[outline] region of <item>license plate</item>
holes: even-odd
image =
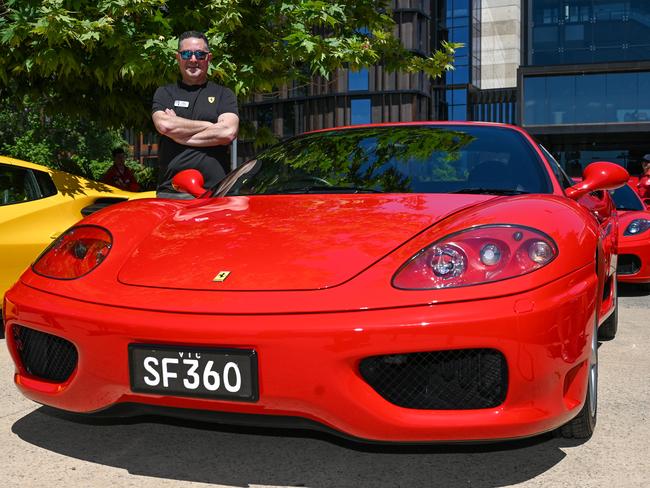
[[[206,397],[236,401],[256,401],[258,397],[257,370],[257,358],[255,350],[225,349],[212,349],[143,345],[130,344],[129,349],[129,358],[131,389],[135,392],[152,393],[165,395]]]

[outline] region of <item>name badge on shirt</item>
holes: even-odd
[[[185,108],[189,107],[189,101],[177,100],[174,101],[174,106],[177,107],[181,107]]]

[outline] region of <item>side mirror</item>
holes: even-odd
[[[178,191],[188,193],[198,198],[207,191],[204,187],[204,179],[202,174],[198,170],[192,169],[189,169],[178,172],[172,179],[172,186]]]
[[[619,165],[614,163],[601,161],[592,163],[587,166],[584,171],[582,180],[573,186],[565,190],[568,197],[576,200],[588,193],[600,190],[614,190],[624,185],[629,179],[629,174],[626,169]]]

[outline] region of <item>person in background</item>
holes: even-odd
[[[629,182],[631,185],[637,192],[642,199],[650,199],[650,154],[645,154],[641,160],[642,170],[642,174],[637,177],[631,177]]]
[[[131,169],[125,165],[125,151],[121,148],[117,148],[112,151],[113,160],[113,164],[103,176],[101,180],[102,182],[124,190],[135,192],[139,191],[140,187]]]
[[[207,39],[203,32],[189,31],[180,35],[176,57],[182,79],[176,83],[160,87],[155,92],[152,107],[152,120],[161,137],[158,154],[160,167],[157,191],[158,197],[171,198],[193,198],[187,194],[176,192],[172,185],[173,176],[184,169],[196,169],[202,173],[206,188],[213,187],[224,178],[229,169],[228,145],[236,138],[239,127],[237,100],[232,90],[207,80],[209,64],[212,58]]]

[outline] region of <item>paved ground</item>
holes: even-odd
[[[650,295],[643,295],[633,288],[623,288],[621,292],[619,334],[616,340],[601,346],[599,421],[596,433],[591,440],[583,444],[573,443],[547,436],[519,442],[494,445],[380,449],[349,444],[323,435],[228,429],[205,424],[154,419],[126,424],[79,423],[55,416],[20,396],[11,383],[12,368],[4,343],[0,345],[0,487],[90,487],[111,486],[120,487],[197,486],[207,484],[234,487],[304,486],[309,487],[428,487],[643,487],[650,486],[650,464],[648,456],[650,433]]]

